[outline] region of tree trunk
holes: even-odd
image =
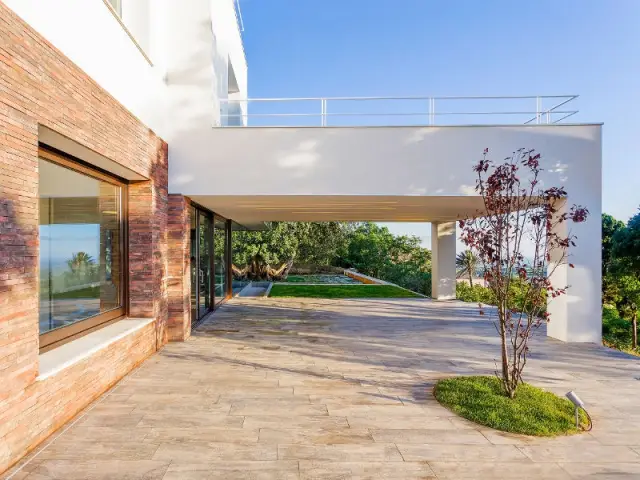
[[[473,287],[473,282],[472,271],[470,268],[468,271],[469,277],[470,287]]]
[[[634,310],[632,310],[632,346],[635,350],[638,346],[638,342],[637,321],[637,312]]]
[[[504,313],[500,305],[498,308],[498,317],[500,324],[501,349],[502,365],[502,381],[507,394],[512,400],[515,396],[515,391],[512,387],[509,375],[509,369],[508,356],[506,332]]]

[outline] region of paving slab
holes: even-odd
[[[131,373],[62,430],[6,474],[14,480],[89,479],[293,479],[563,479],[577,478],[612,479],[640,478],[640,414],[637,407],[640,396],[640,359],[593,344],[567,344],[545,337],[544,326],[532,339],[525,380],[561,395],[573,389],[584,399],[595,422],[590,433],[552,438],[536,438],[496,431],[463,419],[438,404],[432,392],[437,379],[459,374],[493,374],[500,347],[492,322],[472,305],[457,302],[434,302],[427,299],[365,299],[351,300],[234,298],[205,320],[186,342],[169,344]]]

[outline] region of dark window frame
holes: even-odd
[[[232,284],[229,280],[231,277],[231,262],[232,254],[231,249],[232,245],[231,238],[231,220],[205,207],[191,199],[186,197],[189,207],[195,210],[196,223],[195,228],[199,232],[200,220],[200,213],[204,214],[212,221],[212,237],[211,242],[212,248],[210,264],[211,271],[210,294],[211,299],[210,309],[202,315],[199,315],[200,290],[198,285],[191,285],[191,292],[195,287],[195,311],[190,304],[191,325],[193,329],[196,326],[208,315],[215,311],[232,297]],[[212,238],[215,234],[215,222],[216,218],[223,221],[225,225],[225,245],[227,265],[227,273],[226,290],[224,296],[218,300],[215,294],[215,243]],[[199,266],[200,256],[199,244],[196,250],[195,262]],[[197,281],[199,284],[199,276],[197,275]],[[190,271],[189,279],[192,279]]]
[[[121,269],[120,275],[121,289],[121,306],[117,308],[83,319],[69,325],[57,328],[39,335],[39,351],[43,353],[106,326],[127,316],[129,309],[129,287],[128,222],[129,218],[128,211],[128,182],[124,180],[94,168],[71,156],[40,144],[38,151],[38,157],[42,159],[86,176],[115,185],[120,188],[121,207],[120,222],[121,239],[120,243]],[[38,278],[38,291],[40,286]]]

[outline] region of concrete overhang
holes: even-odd
[[[484,210],[482,198],[478,196],[345,196],[297,195],[215,196],[195,195],[190,197],[197,203],[233,220],[250,229],[256,228],[268,221],[351,221],[404,222],[441,222],[473,217],[481,214]]]
[[[542,172],[539,179],[539,186],[565,186],[570,196],[569,201],[587,206],[590,210],[599,211],[601,186],[601,124],[570,125],[519,125],[408,127],[307,127],[214,128],[184,149],[172,144],[170,151],[169,192],[186,195],[206,207],[246,226],[268,221],[335,221],[440,222],[472,217],[482,213],[483,204],[475,189],[477,176],[472,169],[488,147],[490,159],[499,162],[521,148],[534,149],[542,155]]]
[[[124,166],[117,162],[106,157],[47,127],[40,125],[38,127],[38,141],[45,145],[66,153],[90,165],[121,178],[132,181],[141,181],[148,180],[148,178]]]

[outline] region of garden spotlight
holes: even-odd
[[[579,410],[582,409],[588,417],[589,422],[589,426],[588,430],[592,430],[592,422],[591,418],[585,408],[585,404],[577,395],[574,391],[569,391],[565,396],[574,404],[575,410],[576,428],[580,428],[579,415]]]

